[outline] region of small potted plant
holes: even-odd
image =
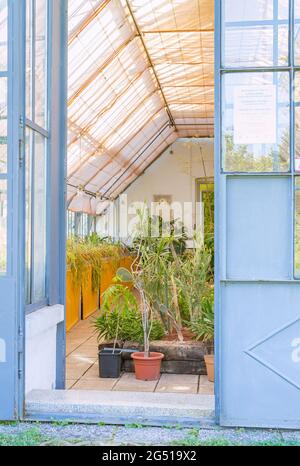
[[[201,341],[207,344],[208,354],[204,356],[207,372],[209,382],[214,382],[214,315],[214,290],[210,289],[208,293],[204,295],[201,301],[201,309],[200,313],[196,319],[190,323],[190,328],[196,336],[196,340]]]
[[[140,291],[142,310],[143,333],[144,335],[144,352],[139,352],[133,353],[131,356],[134,361],[136,379],[140,380],[158,380],[160,376],[162,359],[164,358],[164,354],[157,352],[150,352],[150,335],[151,331],[150,308],[144,293],[142,289],[138,290]]]
[[[134,362],[135,372],[136,379],[150,381],[159,379],[161,371],[161,364],[164,354],[157,352],[150,352],[150,338],[153,320],[151,310],[142,285],[142,282],[139,278],[139,267],[133,262],[132,269],[132,273],[131,273],[125,269],[118,269],[117,276],[124,282],[128,282],[133,281],[135,289],[138,291],[140,298],[140,302],[142,318],[144,351],[131,354],[131,356]]]
[[[122,349],[117,348],[117,340],[126,338],[128,330],[134,331],[136,324],[138,312],[138,305],[135,297],[131,291],[125,286],[119,283],[116,283],[108,288],[103,294],[102,298],[101,315],[94,321],[94,326],[98,333],[98,340],[105,339],[114,339],[113,348],[105,348],[99,351],[99,376],[102,378],[119,378],[121,370],[122,358]]]

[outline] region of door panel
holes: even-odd
[[[227,284],[222,286],[221,298],[222,306],[222,353],[221,357],[222,377],[222,404],[221,423],[228,425],[258,426],[300,428],[299,414],[300,398],[300,314],[299,310],[300,294],[300,289],[298,285],[285,284]]]
[[[16,328],[14,314],[14,309],[16,308],[15,295],[15,282],[13,279],[5,278],[0,278],[0,364],[0,420],[6,420],[13,419],[15,414],[16,404]]]
[[[227,279],[286,279],[290,278],[291,269],[289,265],[291,258],[291,244],[289,240],[292,234],[292,214],[291,209],[287,209],[287,205],[292,205],[292,192],[289,178],[284,177],[227,177]]]
[[[19,395],[21,391],[22,380],[21,365],[23,324],[20,317],[25,314],[20,305],[22,293],[21,288],[23,266],[19,237],[22,233],[22,221],[20,213],[20,194],[23,165],[21,157],[22,153],[22,123],[24,105],[22,105],[24,93],[21,88],[21,73],[22,65],[21,57],[23,48],[21,44],[22,24],[21,20],[24,3],[16,0],[0,2],[1,23],[0,27],[1,45],[1,97],[0,117],[1,121],[0,130],[0,225],[0,288],[0,420],[12,420],[17,418],[20,413],[19,409],[21,405]],[[6,82],[7,92],[3,87],[4,78]],[[2,59],[7,54],[8,60]],[[3,154],[6,161],[3,163]]]
[[[215,3],[215,77],[215,119],[216,249],[215,283],[216,323],[216,395],[218,420],[222,426],[289,428],[300,428],[300,282],[295,279],[294,236],[299,228],[299,221],[295,216],[295,187],[298,183],[294,157],[297,150],[296,130],[294,118],[295,98],[299,93],[299,84],[294,83],[295,68],[294,63],[294,10],[289,0],[260,0],[261,10],[253,8],[250,0],[223,0]],[[265,37],[265,29],[270,28],[265,48],[259,47],[249,36],[250,24],[259,37]],[[243,47],[235,47],[231,37],[236,37],[245,42]],[[285,42],[286,51],[277,50],[279,29],[281,45]],[[280,69],[283,58],[287,64],[285,70]],[[264,56],[267,49],[271,52],[268,57]],[[268,19],[261,15],[261,11],[267,14]],[[283,27],[287,33],[282,36]]]

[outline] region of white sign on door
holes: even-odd
[[[276,133],[276,85],[263,85],[259,86],[253,85],[248,86],[236,86],[234,89],[234,113],[233,117],[234,129],[234,144],[275,144],[277,140]]]

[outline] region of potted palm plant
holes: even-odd
[[[141,277],[141,271],[137,261],[132,264],[131,273],[128,270],[120,268],[117,273],[117,277],[124,282],[133,282],[135,289],[139,292],[142,318],[143,332],[143,341],[144,351],[131,354],[131,356],[134,362],[135,371],[135,375],[138,380],[158,380],[160,376],[162,359],[164,358],[164,354],[157,352],[150,352],[150,338],[152,327],[152,312],[146,296]]]
[[[150,344],[151,322],[151,314],[150,307],[148,303],[144,292],[142,288],[138,289],[141,298],[142,312],[142,316],[144,339],[144,352],[139,352],[133,353],[131,356],[134,361],[135,373],[137,380],[158,380],[160,376],[161,368],[161,363],[164,356],[162,353],[156,352],[150,352]]]

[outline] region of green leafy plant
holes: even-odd
[[[188,253],[183,257],[178,259],[175,263],[176,268],[174,274],[178,289],[179,289],[183,297],[188,317],[187,321],[192,322],[199,314],[201,310],[201,301],[207,290],[210,275],[211,259],[211,253],[201,242],[199,238],[195,240],[196,244],[196,249]]]
[[[189,324],[190,328],[195,335],[196,340],[200,340],[209,344],[213,345],[214,335],[214,290],[210,289],[208,293],[202,297],[201,302],[201,309],[198,314]]]
[[[198,234],[195,238],[195,249],[187,251],[185,247],[186,241],[186,236],[182,228],[173,228],[168,236],[162,236],[152,237],[150,228],[155,221],[161,227],[161,221],[156,219],[150,219],[141,212],[137,212],[139,219],[139,224],[137,228],[137,235],[135,241],[137,257],[133,274],[135,278],[135,285],[149,308],[149,312],[159,316],[169,334],[176,332],[179,341],[183,341],[183,327],[184,321],[192,321],[194,316],[199,314],[200,302],[207,286],[207,282],[211,280],[212,252],[204,245],[203,238]]]
[[[80,284],[86,280],[88,270],[90,267],[92,274],[92,287],[94,291],[99,288],[101,279],[101,272],[104,261],[108,259],[111,260],[117,264],[124,252],[124,247],[118,244],[114,244],[109,241],[104,240],[94,235],[93,235],[84,239],[76,238],[70,238],[67,243],[67,268],[71,271],[73,282],[76,284]]]
[[[103,295],[103,299],[100,316],[95,320],[94,325],[98,333],[98,339],[112,340],[133,341],[143,343],[144,334],[143,329],[142,314],[139,308],[136,297],[130,289],[123,284],[117,283],[107,289]],[[164,334],[163,326],[158,320],[154,320],[151,327],[150,338],[154,340],[161,339]]]

